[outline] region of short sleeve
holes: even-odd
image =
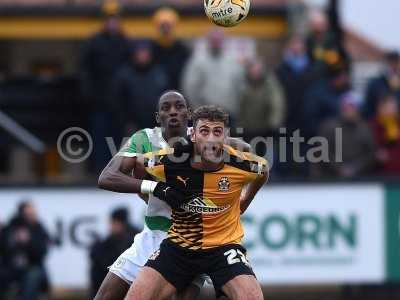
[[[135,157],[140,153],[145,153],[149,151],[150,145],[148,137],[145,131],[144,130],[140,130],[131,136],[121,149],[118,154],[119,156],[128,157]]]

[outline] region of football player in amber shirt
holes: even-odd
[[[197,109],[193,114],[194,129],[191,137],[194,148],[192,153],[185,153],[180,157],[174,156],[175,149],[165,149],[158,152],[145,154],[145,162],[146,170],[156,181],[142,180],[141,193],[152,193],[172,207],[172,225],[165,240],[161,243],[160,248],[149,259],[128,292],[127,299],[169,299],[177,290],[181,290],[199,274],[207,274],[211,277],[218,296],[223,293],[231,299],[264,299],[261,290],[246,256],[246,251],[241,244],[243,232],[240,220],[242,191],[246,188],[247,206],[268,178],[268,165],[265,159],[248,153],[237,151],[224,144],[228,123],[228,115],[221,109],[214,106],[204,106]]]

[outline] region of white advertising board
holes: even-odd
[[[248,255],[258,279],[264,284],[296,284],[370,282],[379,282],[383,280],[385,271],[384,223],[384,189],[377,185],[355,185],[279,186],[273,185],[261,190],[242,219],[245,229],[245,245],[248,250]],[[88,283],[89,260],[87,247],[91,244],[96,236],[105,236],[107,232],[107,223],[109,214],[114,208],[122,206],[130,209],[132,221],[141,228],[145,207],[143,201],[134,195],[112,193],[93,188],[77,189],[4,189],[0,190],[0,222],[4,223],[11,217],[21,199],[32,199],[43,223],[51,235],[59,243],[51,248],[47,261],[47,266],[53,285],[67,287],[86,287]]]

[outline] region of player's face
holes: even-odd
[[[168,97],[165,99],[161,99],[159,103],[159,110],[157,114],[157,120],[161,127],[170,130],[179,130],[183,128],[186,128],[190,113],[186,103],[185,99],[177,96],[178,97]]]
[[[220,163],[223,158],[223,146],[225,138],[225,127],[223,122],[215,122],[204,119],[201,119],[197,121],[195,129],[192,135],[192,140],[194,143],[196,154],[199,154],[204,161],[215,163]]]

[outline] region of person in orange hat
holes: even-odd
[[[182,41],[176,38],[176,27],[179,21],[179,16],[176,11],[170,8],[160,8],[155,13],[153,19],[157,32],[157,36],[153,42],[154,50],[154,57],[157,59],[156,63],[160,64],[163,68],[168,77],[170,84],[169,89],[179,89],[179,84],[181,77],[183,68],[185,65],[190,55],[190,50]]]

